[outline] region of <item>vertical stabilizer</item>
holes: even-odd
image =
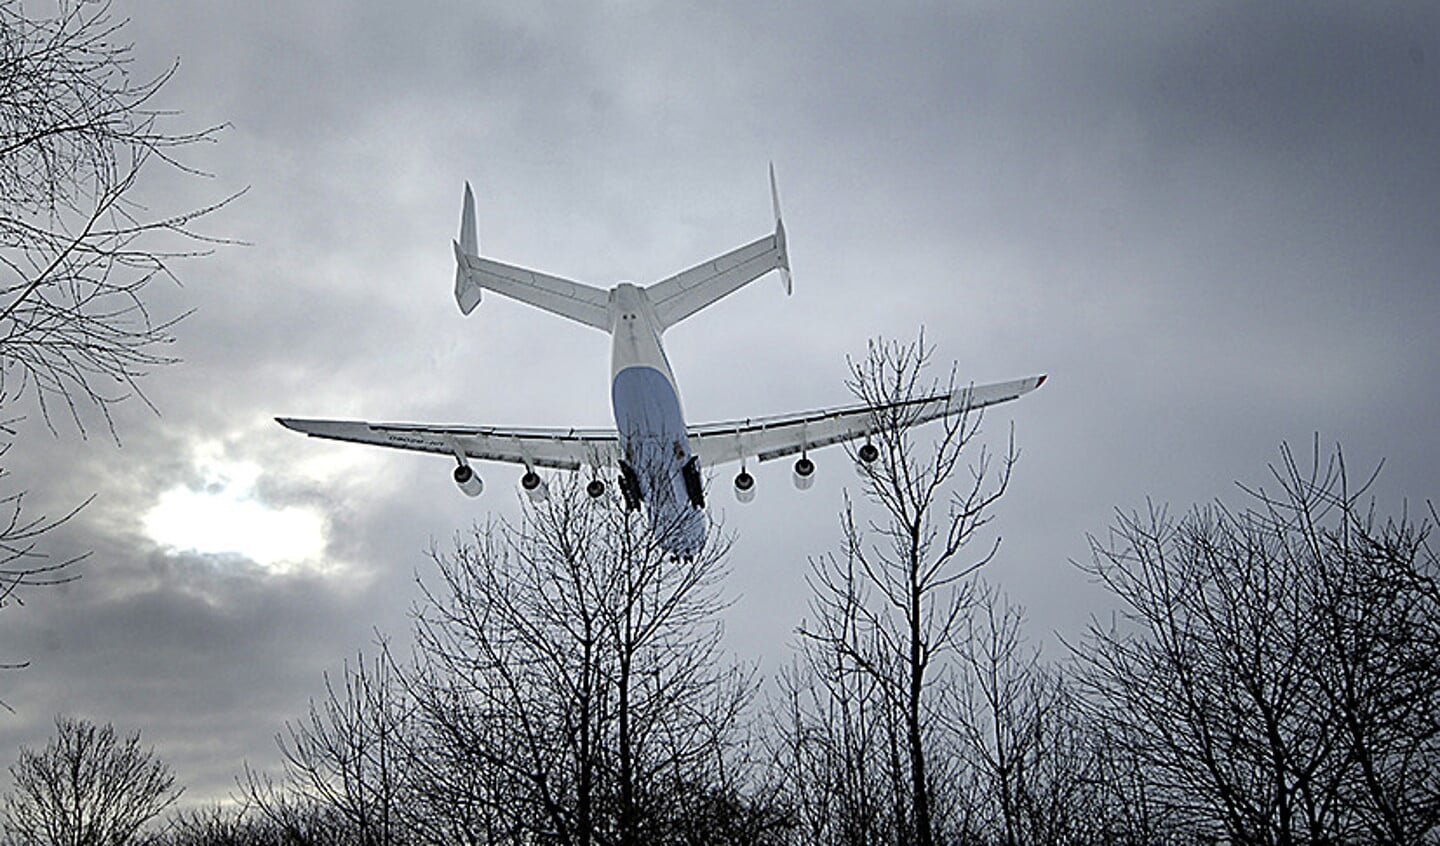
[[[778,254],[777,258],[778,268],[781,272],[787,295],[793,294],[793,286],[788,257],[788,253],[780,207],[773,160],[769,166],[770,185],[772,196],[772,203],[775,219],[775,246]]]
[[[466,181],[459,238],[454,244],[456,261],[455,288],[456,301],[463,314],[468,314],[480,303],[482,291],[481,287],[470,279],[467,266],[468,258],[478,256],[479,252],[473,193],[470,184]]]
[[[461,226],[459,236],[460,244],[466,255],[479,256],[478,238],[473,193],[471,186],[467,180],[465,187]]]

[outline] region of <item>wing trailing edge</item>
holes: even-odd
[[[690,427],[691,450],[708,466],[753,458],[762,462],[863,438],[897,422],[906,427],[918,426],[948,414],[961,414],[1017,399],[1039,387],[1048,377],[1041,375],[1011,381],[966,387],[950,392],[914,398],[905,402],[876,407],[862,404],[769,417],[749,419]]]

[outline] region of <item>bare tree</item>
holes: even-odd
[[[251,806],[282,830],[292,828],[296,810],[323,809],[332,815],[347,841],[365,846],[387,846],[408,841],[413,766],[409,758],[409,722],[414,709],[385,654],[368,662],[360,655],[353,666],[345,666],[339,688],[326,676],[326,695],[319,704],[312,702],[306,720],[288,724],[277,740],[283,759],[284,776],[279,782],[247,769],[240,781],[241,792]]]
[[[876,410],[872,435],[866,446],[878,452],[876,461],[860,461],[865,501],[879,512],[880,518],[863,522],[850,502],[842,516],[843,552],[812,561],[813,621],[801,626],[801,636],[835,658],[819,679],[841,679],[855,673],[869,680],[881,709],[876,727],[890,733],[893,785],[889,839],[931,846],[940,826],[933,809],[937,770],[953,766],[939,753],[946,740],[942,732],[944,657],[953,652],[974,593],[970,575],[994,557],[999,540],[965,558],[1006,487],[1016,455],[1012,442],[995,473],[990,453],[981,446],[966,480],[957,477],[980,430],[981,415],[957,404],[931,428],[935,439],[923,447],[913,426],[920,400],[945,392],[955,396],[954,377],[943,387],[925,374],[930,352],[922,337],[910,344],[872,342],[865,360],[852,363],[849,385],[856,396]],[[859,689],[849,683],[845,693],[831,680],[836,695],[848,698]]]
[[[718,590],[724,546],[714,541],[693,558],[676,560],[642,520],[607,499],[591,500],[576,480],[553,483],[549,500],[528,507],[519,528],[497,523],[476,531],[450,554],[434,554],[442,584],[428,591],[417,616],[418,666],[412,684],[433,768],[422,803],[464,812],[469,830],[453,839],[476,842],[642,843],[681,838],[702,812],[713,825],[718,811],[732,824],[747,819],[744,760],[735,756],[744,714],[754,688],[752,673],[721,661]]]
[[[12,602],[20,602],[19,588],[60,584],[76,578],[66,569],[84,558],[85,554],[53,561],[39,547],[40,538],[73,517],[89,500],[59,518],[50,518],[25,514],[23,507],[24,492],[0,498],[0,551],[0,609]],[[10,444],[0,445],[0,458],[8,451]],[[9,475],[0,467],[0,481]]]
[[[1323,462],[1317,445],[1310,471],[1302,471],[1287,448],[1273,473],[1279,491],[1251,490],[1250,508],[1238,512],[1219,504],[1194,509],[1177,521],[1153,505],[1147,514],[1120,514],[1109,542],[1092,541],[1093,557],[1085,567],[1122,603],[1122,616],[1112,625],[1095,624],[1076,650],[1090,699],[1140,756],[1154,802],[1167,815],[1235,842],[1278,844],[1358,841],[1415,844],[1434,837],[1440,817],[1436,762],[1440,762],[1440,674],[1434,652],[1440,630],[1435,558],[1424,545],[1431,524],[1404,518],[1380,522],[1363,500],[1370,483],[1351,489],[1339,450]]]
[[[312,813],[310,822],[288,817],[284,826],[249,807],[217,804],[210,806],[181,810],[171,817],[163,832],[146,840],[146,846],[332,846],[354,842],[343,836],[342,828],[333,825],[321,815]]]
[[[948,716],[954,732],[961,738],[968,765],[962,777],[975,781],[974,795],[979,797],[971,832],[1002,844],[1166,843],[1155,828],[1141,830],[1117,802],[1117,791],[1130,788],[1123,762],[1107,736],[1083,712],[1065,667],[1044,662],[1039,648],[1027,641],[1023,631],[1024,612],[991,586],[983,586],[967,619],[955,700]]]
[[[124,21],[112,18],[109,3],[57,1],[50,16],[33,18],[20,0],[0,0],[0,411],[19,403],[33,404],[53,432],[61,416],[83,433],[94,414],[114,436],[113,407],[131,396],[147,403],[138,381],[150,371],[176,360],[165,351],[179,316],[156,318],[144,302],[145,290],[157,276],[175,280],[175,264],[183,258],[202,255],[220,241],[194,231],[192,224],[228,203],[235,195],[192,210],[156,214],[140,200],[141,181],[166,174],[201,175],[177,158],[187,147],[216,141],[221,126],[178,132],[166,127],[173,115],[156,103],[177,68],[174,64],[155,76],[135,78],[131,46],[123,40]],[[75,513],[53,519],[26,514],[21,492],[0,497],[0,600],[22,586],[52,583],[73,560],[50,561],[36,549],[36,541]],[[16,433],[14,418],[0,421],[0,456]]]
[[[56,719],[56,737],[39,753],[22,747],[18,761],[9,769],[15,786],[3,799],[3,825],[7,838],[19,843],[64,846],[120,846],[133,842],[143,827],[172,805],[181,793],[168,767],[150,750],[141,749],[139,732],[119,738],[110,724],[100,727],[88,722],[61,716]]]
[[[784,801],[794,819],[798,842],[855,846],[903,841],[909,791],[900,713],[883,695],[873,675],[857,672],[840,654],[809,641],[801,641],[802,655],[780,675],[780,703],[774,716],[777,736],[776,764],[784,786]]]
[[[17,0],[0,1],[0,400],[31,396],[50,425],[59,408],[83,431],[85,409],[97,410],[109,426],[112,405],[130,396],[144,397],[136,381],[148,371],[173,361],[162,349],[171,342],[175,319],[153,319],[142,298],[145,287],[158,276],[174,279],[173,262],[205,252],[215,241],[192,230],[190,225],[229,201],[167,215],[154,215],[133,194],[149,164],[158,161],[182,173],[196,174],[176,157],[186,147],[214,141],[221,127],[175,132],[164,127],[171,114],[158,108],[157,97],[176,71],[178,64],[151,78],[134,79],[132,48],[122,40],[123,20],[113,20],[108,3],[57,2],[53,18],[30,18]]]

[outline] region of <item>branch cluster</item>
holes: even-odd
[[[77,846],[121,846],[134,841],[141,829],[171,806],[181,793],[169,768],[149,750],[141,748],[139,732],[120,738],[110,724],[101,727],[82,720],[59,716],[56,721],[57,736],[41,751],[22,749],[18,760],[10,769],[14,787],[3,800],[3,829],[7,842],[29,844],[73,844]]]
[[[778,822],[751,800],[745,717],[755,690],[753,673],[722,661],[718,615],[725,605],[718,592],[723,545],[716,542],[688,560],[673,559],[643,519],[611,502],[595,503],[574,480],[553,487],[548,501],[528,505],[522,525],[490,524],[458,539],[451,552],[432,552],[439,582],[421,582],[425,598],[416,610],[416,648],[411,661],[401,663],[388,652],[367,671],[363,661],[280,738],[286,773],[279,783],[257,773],[246,773],[241,791],[274,827],[296,833],[316,826],[317,809],[330,816],[353,843],[511,843],[632,844],[657,842],[754,843]]]
[[[204,253],[217,241],[195,232],[190,225],[234,199],[180,213],[156,216],[132,196],[148,163],[156,160],[185,174],[197,174],[175,157],[185,147],[216,141],[220,125],[193,132],[172,132],[163,126],[170,114],[154,105],[158,94],[176,72],[177,64],[151,78],[134,78],[131,47],[121,40],[124,21],[111,18],[109,3],[60,3],[54,18],[28,19],[19,0],[0,1],[0,402],[31,396],[52,428],[54,411],[61,408],[82,432],[86,409],[98,411],[112,432],[111,406],[129,396],[144,397],[136,381],[149,370],[175,361],[163,351],[178,318],[153,319],[141,296],[156,275],[174,279],[173,262]]]
[[[221,127],[178,133],[165,127],[171,115],[155,105],[160,92],[174,75],[177,64],[150,78],[135,78],[131,47],[122,40],[125,21],[112,18],[108,2],[58,2],[51,17],[30,17],[22,0],[0,0],[0,411],[20,401],[33,402],[53,432],[59,413],[85,433],[87,417],[97,413],[114,436],[113,406],[130,396],[146,401],[137,381],[151,370],[176,361],[166,350],[179,317],[154,319],[142,296],[157,275],[174,279],[173,265],[182,258],[204,254],[218,241],[195,232],[191,225],[234,199],[167,216],[153,214],[135,196],[147,164],[161,162],[160,173],[198,174],[175,157],[186,148],[215,141]],[[0,605],[15,597],[17,588],[65,581],[64,568],[78,560],[50,561],[36,548],[39,538],[73,517],[78,508],[56,519],[24,513],[24,492],[0,496]],[[17,420],[0,419],[0,457],[9,449]]]

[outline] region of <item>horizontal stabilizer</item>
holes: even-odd
[[[507,297],[607,332],[611,329],[608,292],[595,287],[482,257],[478,253],[479,249],[473,191],[467,182],[465,190],[459,238],[452,243],[456,262],[455,289],[456,301],[462,313],[468,314],[479,304],[483,290],[487,289]]]
[[[773,270],[779,270],[788,295],[792,289],[785,233],[781,219],[773,163],[770,168],[772,203],[776,221],[775,232],[654,284],[645,290],[654,306],[662,328],[667,328],[736,291]]]

